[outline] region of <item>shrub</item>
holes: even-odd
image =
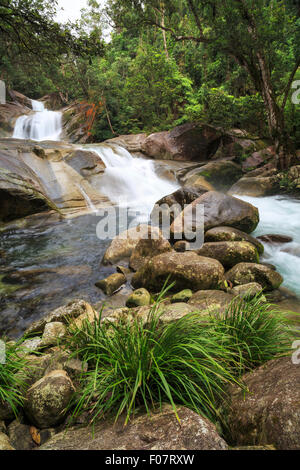
[[[25,388],[25,384],[22,376],[22,372],[27,364],[27,360],[21,352],[19,345],[7,342],[5,345],[5,364],[0,363],[0,402],[7,402],[10,406],[14,414],[17,415],[18,406],[22,406],[23,402],[23,396]]]
[[[218,334],[223,334],[230,338],[230,344],[227,345],[235,356],[235,361],[232,365],[232,372],[238,376],[274,358],[290,354],[290,350],[294,335],[294,332],[286,315],[257,295],[251,300],[245,301],[238,297],[233,300],[225,310],[224,314],[216,314],[211,316],[211,321],[207,328],[211,328]],[[238,357],[238,368],[236,369],[237,362],[236,357]]]
[[[89,370],[81,375],[81,389],[74,397],[71,404],[74,408],[73,417],[87,409],[91,415],[91,421],[107,413],[113,412],[117,419],[122,412],[126,412],[126,424],[137,406],[144,405],[147,410],[165,402],[171,403],[176,414],[176,404],[182,404],[211,419],[215,419],[217,414],[217,404],[220,399],[224,399],[224,390],[227,384],[237,382],[230,371],[230,364],[234,364],[234,353],[225,344],[229,340],[224,333],[204,326],[198,313],[187,315],[179,320],[163,326],[160,321],[160,314],[159,304],[165,291],[164,290],[150,311],[146,324],[137,319],[114,323],[101,324],[101,318],[93,323],[86,321],[83,326],[72,331],[68,346],[73,352],[89,364]]]

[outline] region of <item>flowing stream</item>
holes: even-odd
[[[17,120],[14,129],[13,138],[20,139],[29,139],[37,141],[49,140],[56,141],[60,140],[61,132],[62,134],[62,113],[60,112],[47,110],[42,102],[32,100],[32,107],[34,114],[20,116]]]
[[[259,198],[244,196],[236,196],[258,207],[260,216],[260,222],[253,235],[256,236],[268,234],[275,234],[286,235],[292,237],[293,241],[289,243],[279,244],[274,244],[264,243],[265,249],[264,259],[269,263],[274,265],[284,278],[284,285],[300,297],[300,219],[299,215],[300,207],[300,201],[289,197],[279,196],[275,196]]]

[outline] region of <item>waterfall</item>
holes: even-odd
[[[138,221],[147,221],[155,203],[164,196],[177,190],[179,187],[178,183],[159,177],[155,171],[154,161],[142,158],[134,158],[126,149],[115,144],[108,145],[104,144],[96,146],[89,146],[89,149],[97,153],[106,166],[105,171],[100,181],[100,185],[98,189],[112,201],[121,207],[127,207],[140,214]]]
[[[234,196],[250,203],[259,209],[260,218],[260,222],[253,235],[256,236],[267,234],[274,234],[287,235],[293,238],[293,242],[282,244],[274,244],[264,243],[265,249],[265,253],[264,257],[267,262],[273,264],[284,278],[284,285],[291,290],[300,296],[300,220],[299,215],[300,201],[289,197],[275,196],[259,198],[244,196]]]
[[[50,140],[55,141],[59,140],[62,130],[62,114],[59,112],[52,111],[45,109],[44,104],[38,101],[32,100],[32,108],[35,114],[21,116],[17,119],[14,130],[13,138],[20,139],[29,139],[37,141]]]
[[[80,184],[76,184],[76,185],[83,196],[86,202],[87,208],[94,212],[95,213],[97,213],[97,209],[90,198],[86,192]]]

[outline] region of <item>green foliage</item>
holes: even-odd
[[[0,402],[7,402],[12,409],[15,415],[17,415],[18,408],[23,405],[23,396],[25,388],[25,384],[21,374],[27,364],[27,360],[22,352],[19,344],[11,344],[10,342],[6,342],[6,359],[4,364],[0,364]]]
[[[92,421],[108,413],[113,413],[117,419],[122,412],[126,412],[126,423],[137,406],[144,405],[147,411],[164,402],[171,403],[176,414],[176,404],[182,404],[211,419],[215,419],[217,414],[216,402],[225,398],[224,391],[227,384],[236,382],[230,371],[230,366],[234,361],[234,354],[223,345],[227,340],[226,336],[210,329],[204,328],[197,314],[188,315],[173,323],[163,326],[159,321],[160,314],[159,303],[165,291],[163,291],[155,305],[151,309],[146,324],[140,319],[115,323],[100,324],[101,320],[92,324],[88,321],[80,328],[72,330],[68,348],[89,364],[88,372],[82,374],[80,391],[75,395],[72,403],[74,407],[73,416],[84,410],[88,410]]]
[[[224,314],[216,314],[211,317],[210,327],[217,333],[221,335],[230,336],[230,349],[235,355],[235,362],[233,365],[233,371],[238,364],[235,374],[240,375],[261,365],[270,360],[289,354],[291,346],[295,333],[287,316],[278,309],[264,300],[261,295],[257,295],[251,300],[246,301],[239,298],[234,299],[225,310]]]

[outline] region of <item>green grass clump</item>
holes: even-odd
[[[14,344],[7,342],[5,345],[5,364],[0,363],[0,404],[5,402],[9,405],[16,417],[19,407],[23,406],[23,398],[25,387],[25,383],[22,377],[22,373],[27,365],[27,361],[24,355],[21,351],[19,344]]]
[[[217,412],[216,402],[224,398],[224,390],[227,384],[237,382],[231,372],[230,364],[234,363],[234,353],[225,344],[229,339],[222,333],[204,327],[198,314],[190,314],[168,325],[162,325],[160,321],[159,303],[164,291],[150,311],[146,324],[139,320],[109,323],[104,327],[101,323],[101,318],[93,323],[87,321],[82,327],[72,331],[68,346],[76,355],[89,364],[89,371],[82,374],[80,391],[75,395],[72,403],[74,416],[85,410],[89,411],[92,421],[104,415],[113,413],[117,419],[121,413],[126,412],[126,423],[137,406],[144,405],[147,411],[166,402],[171,403],[176,414],[176,404],[182,404],[211,419],[215,419]]]
[[[272,359],[290,354],[291,346],[294,336],[294,331],[291,325],[292,323],[287,317],[287,315],[283,313],[273,305],[267,302],[258,294],[251,300],[243,300],[238,297],[232,301],[222,314],[218,313],[211,316],[211,321],[207,328],[212,328],[216,333],[225,335],[230,338],[228,346],[235,355],[235,360],[232,365],[232,369],[235,375],[240,375],[259,366]]]

